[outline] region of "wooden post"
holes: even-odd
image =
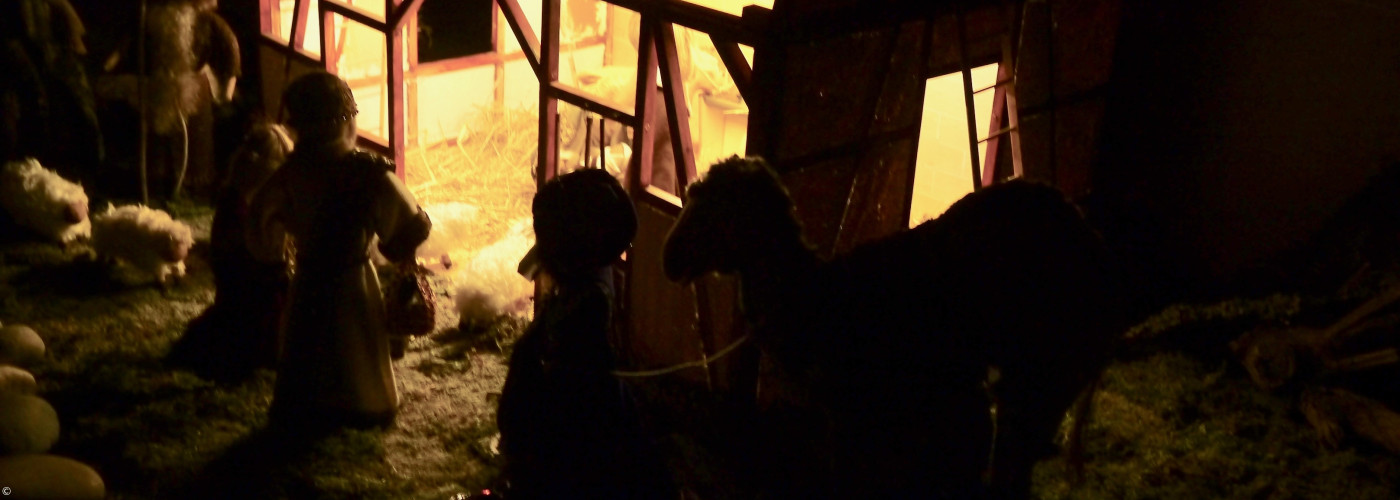
[[[982,188],[981,177],[980,158],[978,154],[978,143],[976,124],[976,111],[974,103],[971,79],[971,69],[968,62],[965,18],[961,2],[954,2],[956,11],[956,28],[958,37],[959,53],[959,63],[962,75],[970,150],[971,168],[974,190],[978,190]]]
[[[406,113],[403,95],[404,73],[404,61],[403,26],[390,26],[385,38],[387,43],[388,65],[387,75],[388,85],[389,136],[388,140],[397,176],[402,180],[405,175],[406,159],[405,154]]]
[[[689,126],[689,110],[684,98],[685,90],[681,75],[673,25],[662,20],[657,27],[655,42],[657,62],[661,71],[662,82],[665,89],[664,98],[668,116],[668,122],[673,148],[676,185],[677,194],[684,199],[685,187],[697,177]]]
[[[654,30],[655,18],[644,12],[640,19],[638,47],[638,75],[636,81],[636,98],[634,108],[633,152],[629,162],[626,186],[634,197],[639,197],[645,186],[650,185],[652,174],[652,157],[654,149],[654,131],[650,124],[656,84],[657,65],[654,38]]]
[[[538,163],[536,173],[537,186],[541,186],[556,175],[557,161],[556,130],[558,102],[550,90],[552,84],[558,80],[559,46],[559,29],[561,0],[543,0],[542,22],[538,70],[539,88],[539,128]]]

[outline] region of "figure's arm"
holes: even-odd
[[[379,250],[390,261],[400,265],[412,263],[418,246],[427,239],[432,225],[427,213],[423,211],[409,191],[393,172],[377,173],[374,207],[374,217],[375,231],[380,237]]]

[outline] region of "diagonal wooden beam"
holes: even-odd
[[[721,60],[728,71],[742,97],[747,101],[752,100],[751,92],[752,78],[752,69],[743,54],[738,43],[721,39],[712,34],[711,39]]]
[[[553,97],[574,105],[586,111],[598,114],[619,123],[632,127],[638,127],[633,111],[615,103],[607,102],[578,88],[556,81],[549,85]]]
[[[541,50],[540,41],[531,27],[517,0],[496,0],[531,66],[537,76],[542,76],[542,70],[540,58]]]
[[[627,180],[628,191],[635,197],[640,197],[645,187],[650,185],[652,178],[652,159],[654,148],[654,129],[650,125],[656,85],[657,63],[654,39],[654,16],[643,13],[640,22],[638,48],[638,72],[636,83],[635,118],[639,126],[633,130],[633,150],[628,169]]]
[[[607,0],[608,3],[629,9],[644,15],[650,15],[664,21],[676,24],[700,31],[717,35],[725,39],[752,46],[759,42],[761,33],[739,16],[685,1],[675,0]]]
[[[672,143],[676,184],[676,192],[684,198],[685,189],[697,176],[689,127],[689,112],[685,99],[685,90],[680,71],[673,24],[662,21],[653,21],[657,23],[655,44],[664,92],[663,96],[668,113],[667,117]]]
[[[386,12],[393,12],[387,19],[389,25],[397,28],[403,25],[405,20],[417,15],[419,9],[424,0],[399,0],[401,3],[391,11],[386,9]],[[391,2],[396,0],[387,0]]]
[[[336,13],[348,19],[367,26],[387,35],[388,29],[388,25],[383,20],[377,19],[375,15],[362,9],[349,4],[344,3],[338,0],[320,0],[319,3],[323,12],[327,11]]]
[[[292,49],[304,49],[305,34],[307,18],[309,14],[310,4],[310,0],[296,0],[294,7],[292,26],[292,32],[289,37],[289,44]]]

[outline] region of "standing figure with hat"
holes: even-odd
[[[521,263],[522,272],[539,267],[555,284],[543,298],[538,315],[514,346],[497,416],[507,498],[675,498],[677,494],[668,470],[648,442],[619,379],[612,374],[616,364],[608,337],[613,327],[614,295],[611,264],[630,246],[638,226],[630,199],[616,179],[602,169],[584,169],[565,174],[544,184],[532,201],[536,245]]]
[[[286,246],[291,246],[294,271],[282,324],[283,345],[269,421],[275,427],[302,430],[322,430],[345,426],[364,428],[391,426],[397,410],[398,398],[391,362],[390,337],[380,283],[370,257],[375,242],[380,253],[399,266],[411,266],[417,246],[428,237],[431,221],[396,175],[392,163],[379,155],[355,149],[357,108],[349,86],[340,78],[324,71],[301,76],[287,87],[283,100],[289,115],[288,125],[295,136],[295,149],[260,190],[249,207],[249,246],[259,258],[274,261],[283,257]]]

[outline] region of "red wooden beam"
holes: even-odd
[[[536,173],[537,185],[541,186],[557,174],[557,110],[558,100],[548,90],[558,79],[559,53],[559,35],[561,0],[542,0],[543,9],[541,30],[545,38],[539,42],[539,62],[535,65],[541,88],[539,95],[538,163]],[[518,15],[517,21],[523,20],[524,16],[519,14],[519,6],[512,0],[500,0],[506,2],[502,8],[515,9],[507,17]],[[512,27],[516,30],[517,36],[522,36],[521,23],[512,22]],[[528,51],[528,47],[522,47]]]
[[[405,153],[406,137],[406,112],[404,94],[404,28],[397,27],[390,30],[385,37],[387,47],[386,53],[388,57],[387,86],[389,134],[389,142],[397,176],[401,179],[405,177],[406,157]]]
[[[530,26],[517,0],[496,0],[531,65],[537,76],[542,75],[541,60],[543,56],[540,41]],[[499,46],[496,50],[503,50]],[[557,72],[557,61],[555,67]],[[553,36],[557,38],[557,33]]]
[[[304,49],[304,43],[306,24],[307,18],[309,14],[309,0],[296,0],[293,16],[292,27],[292,31],[289,42],[292,49]]]
[[[290,58],[296,58],[307,64],[317,64],[319,61],[318,56],[302,49],[292,49],[287,42],[268,36],[263,36],[260,41],[262,46],[273,50],[280,56]]]
[[[319,0],[322,11],[327,11],[334,12],[346,18],[374,29],[382,33],[388,33],[389,27],[387,23],[371,13],[355,6],[343,3],[337,0]]]
[[[333,13],[327,10],[323,10],[318,17],[318,22],[321,48],[320,53],[320,60],[321,64],[326,71],[334,74],[338,74],[338,65],[340,54],[339,50],[342,46],[341,41],[333,39],[332,30],[328,29],[333,25]]]
[[[276,33],[276,29],[281,28],[273,20],[277,7],[273,0],[259,0],[260,5],[259,20],[259,29],[262,34]]]
[[[1007,94],[1005,85],[995,85],[992,109],[989,124],[986,154],[980,182],[983,187],[991,186],[996,180],[998,150],[1002,134],[993,134],[1001,128],[1006,114]],[[998,69],[997,82],[1009,80],[1013,68],[1009,68],[1007,64],[1002,64]]]
[[[659,57],[658,62],[661,72],[661,77],[665,92],[663,96],[668,114],[668,123],[671,136],[676,182],[676,191],[683,199],[686,186],[697,177],[689,126],[689,111],[685,101],[684,84],[681,77],[673,25],[668,22],[656,22],[655,51]]]
[[[677,24],[717,36],[721,38],[752,46],[759,41],[761,34],[738,16],[688,2],[677,0],[605,0],[609,3],[635,11],[645,16],[656,17],[658,21]]]
[[[423,0],[387,0],[391,2],[396,1],[402,2],[392,9],[386,8],[386,12],[392,12],[387,21],[390,26],[397,27],[403,26],[404,20],[416,16]],[[494,29],[494,21],[492,24]]]
[[[627,187],[634,197],[640,197],[646,187],[650,185],[652,176],[652,164],[651,159],[654,149],[654,131],[650,124],[650,120],[656,85],[657,63],[654,39],[655,16],[643,13],[640,22],[638,46],[638,75],[636,81],[636,120],[639,125],[633,132],[633,152],[629,163],[627,179]]]
[[[584,110],[598,114],[616,122],[624,124],[630,127],[638,127],[634,111],[626,109],[617,104],[604,102],[600,99],[590,95],[578,88],[556,81],[551,83],[549,87],[551,96],[574,105]]]
[[[719,56],[729,73],[741,95],[747,101],[752,100],[751,90],[752,70],[741,50],[738,43],[718,38],[711,33],[711,39],[717,51]]]

